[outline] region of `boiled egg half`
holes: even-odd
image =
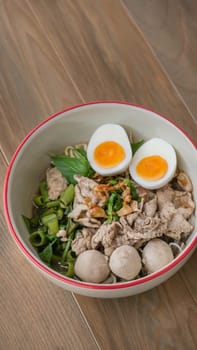
[[[126,132],[120,125],[116,124],[104,124],[96,129],[96,130],[92,135],[87,148],[87,157],[90,164],[93,169],[100,175],[107,176],[119,174],[123,172],[128,168],[132,158],[132,152],[130,143]]]
[[[136,183],[147,189],[157,189],[167,184],[174,176],[176,170],[177,164],[176,152],[172,146],[168,143],[162,139],[158,138],[153,138],[143,144],[136,152],[133,157],[129,170],[132,177]]]

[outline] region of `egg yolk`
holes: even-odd
[[[166,160],[160,156],[158,155],[152,155],[154,156],[150,156],[146,157],[139,161],[139,162],[136,167],[136,171],[138,175],[139,176],[145,179],[150,180],[158,180],[163,177],[166,173],[168,169],[168,164]]]
[[[95,148],[94,153],[94,159],[96,163],[100,166],[104,168],[108,168],[113,167],[117,165],[123,161],[125,157],[125,152],[122,146],[119,144],[113,141],[107,141],[100,144]]]

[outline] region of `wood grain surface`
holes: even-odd
[[[195,44],[196,21],[195,2],[190,1],[170,2],[160,0],[156,1],[112,0],[35,0],[0,0],[0,184],[1,192],[7,164],[16,147],[30,129],[49,115],[70,105],[93,100],[118,99],[140,104],[164,114],[184,128],[193,139],[197,139],[197,132],[195,116],[196,100],[196,62],[197,48]],[[197,254],[195,253],[186,265],[172,278],[157,288],[137,296],[116,300],[100,300],[74,295],[57,287],[37,273],[21,254],[12,239],[6,226],[1,202],[0,212],[0,350],[52,349],[101,349],[164,350],[168,349],[193,350],[197,348],[196,324],[197,320],[197,282],[195,277],[197,270]],[[179,31],[180,18],[185,29]],[[178,9],[177,13],[172,3],[177,3]],[[177,56],[183,44],[182,56]],[[159,17],[164,22],[161,28]],[[139,15],[143,7],[145,13]],[[173,30],[174,39],[170,36]]]
[[[166,72],[176,88],[183,102],[187,104],[197,122],[197,53],[196,49],[197,45],[197,1],[189,0],[134,0],[123,0],[131,16],[139,26],[144,36],[148,41],[154,52],[163,66]]]
[[[20,252],[11,236],[8,232],[3,214],[2,201],[0,204],[0,225],[1,229],[0,250],[1,251],[0,264],[0,350],[10,349],[31,350],[40,349],[66,349],[70,348],[77,349],[98,349],[95,340],[78,308],[77,304],[70,293],[59,288],[52,284],[40,274],[31,266]],[[0,189],[2,192],[4,174],[6,169],[6,163],[0,151],[0,167],[1,171],[0,182]]]

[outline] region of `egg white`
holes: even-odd
[[[97,128],[91,137],[87,149],[87,157],[90,164],[93,169],[99,174],[103,176],[117,175],[123,172],[128,168],[132,158],[132,152],[130,143],[126,132],[120,125],[116,124],[104,124]],[[112,141],[116,142],[121,145],[125,152],[125,156],[124,160],[117,165],[112,167],[106,168],[100,166],[95,162],[94,157],[94,152],[96,147],[100,144],[108,141]]]
[[[174,176],[176,170],[177,164],[177,160],[176,153],[173,147],[167,142],[162,139],[158,138],[153,138],[146,142],[138,149],[134,155],[129,169],[131,177],[133,178],[136,183],[147,189],[157,189],[162,187],[168,183]],[[136,167],[140,160],[144,158],[150,156],[154,156],[152,155],[156,155],[160,156],[166,160],[168,164],[168,169],[166,173],[165,173],[163,177],[157,180],[148,180],[143,178],[138,175],[136,171]]]

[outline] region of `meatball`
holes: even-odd
[[[110,259],[109,263],[111,271],[117,276],[126,280],[131,280],[137,276],[140,271],[142,266],[141,261],[141,259],[137,251],[134,247],[127,245],[122,245],[114,250],[110,258]]]
[[[78,255],[78,256],[75,263],[74,270],[75,274],[82,280],[86,282],[99,283],[103,282],[108,276],[110,272],[108,261],[107,257],[103,254],[100,252],[96,250],[87,250]]]
[[[174,257],[171,249],[168,244],[164,241],[156,238],[148,242],[142,252],[144,266],[148,273],[152,273],[160,269],[172,261]]]

